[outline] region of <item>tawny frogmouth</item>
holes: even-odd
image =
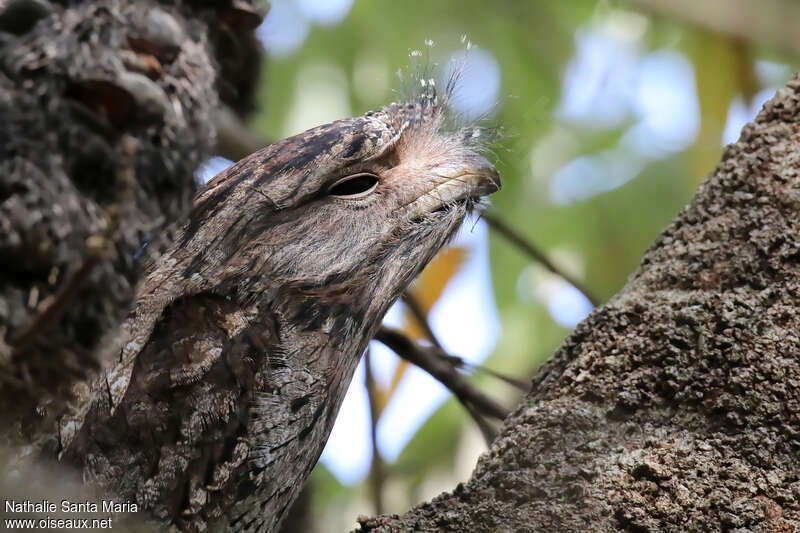
[[[388,308],[459,227],[481,197],[500,189],[500,180],[494,167],[478,153],[478,129],[449,126],[446,104],[429,91],[402,104],[392,104],[378,111],[318,127],[257,151],[214,178],[199,192],[188,220],[170,250],[154,265],[138,292],[136,305],[115,348],[117,363],[93,386],[91,406],[60,423],[61,460],[79,464],[85,477],[145,509],[161,521],[181,530],[275,531],[319,458],[359,359]]]

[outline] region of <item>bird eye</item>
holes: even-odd
[[[376,175],[368,173],[360,173],[345,177],[336,182],[328,191],[331,196],[339,198],[345,198],[350,199],[363,197],[372,192],[376,187],[379,180]]]

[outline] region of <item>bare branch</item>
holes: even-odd
[[[441,344],[432,329],[429,323],[425,312],[412,292],[407,291],[403,294],[402,299],[430,342],[442,352],[433,355],[441,358],[453,366],[457,369],[469,369],[479,371],[503,381],[514,387],[526,392],[530,390],[530,385],[528,381],[515,378],[501,373],[484,366],[470,363],[464,360],[463,358],[445,353]]]
[[[455,368],[470,369],[486,374],[502,381],[516,388],[521,391],[526,392],[531,390],[530,380],[516,378],[496,371],[485,366],[470,363],[457,356],[447,355],[448,358],[458,360],[453,364],[457,367]]]
[[[239,117],[228,107],[222,106],[216,110],[214,119],[217,135],[215,151],[217,155],[224,157],[234,162],[266,146],[269,142],[265,141],[249,130]]]
[[[462,376],[450,362],[443,358],[440,349],[433,347],[422,347],[398,330],[382,326],[375,335],[375,339],[392,349],[397,355],[423,369],[447,387],[471,413],[476,409],[481,413],[502,420],[508,415],[509,410],[499,404],[494,400],[477,389]],[[480,426],[481,422],[476,419]]]
[[[365,378],[365,385],[367,390],[370,413],[370,436],[372,448],[372,457],[369,476],[369,479],[372,491],[373,505],[376,514],[382,514],[384,509],[383,500],[383,487],[385,476],[383,461],[377,446],[377,425],[381,412],[378,403],[376,384],[372,371],[370,351],[368,347],[364,356]]]
[[[596,308],[601,302],[585,287],[583,283],[574,277],[560,269],[550,261],[546,254],[531,243],[526,240],[518,233],[501,220],[490,213],[484,213],[482,217],[490,227],[526,253],[552,273],[560,277],[572,285],[582,293]]]
[[[406,291],[402,296],[402,300],[423,331],[430,342],[439,349],[442,349],[442,346],[432,329],[427,319],[427,314],[415,296],[410,291]]]

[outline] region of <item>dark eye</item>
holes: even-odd
[[[345,177],[336,182],[328,191],[331,196],[339,198],[345,198],[350,199],[363,197],[372,192],[376,187],[379,180],[376,175],[368,173],[360,173]]]

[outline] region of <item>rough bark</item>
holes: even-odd
[[[157,257],[169,238],[155,238],[188,208],[196,186],[194,172],[210,154],[215,142],[214,118],[221,104],[243,113],[251,109],[260,56],[252,30],[261,19],[245,1],[93,1],[10,0],[0,3],[0,256],[0,416],[5,444],[24,442],[58,448],[53,425],[89,374],[100,366],[97,347],[114,331],[128,310],[143,265]]]
[[[380,532],[421,531],[519,532],[560,531],[755,531],[786,532],[800,530],[800,260],[800,83],[796,77],[768,103],[753,124],[746,125],[738,142],[726,148],[722,161],[694,198],[646,254],[640,267],[618,295],[586,319],[535,377],[532,391],[505,423],[502,432],[479,461],[471,480],[401,516],[384,516],[361,520],[361,531]]]

